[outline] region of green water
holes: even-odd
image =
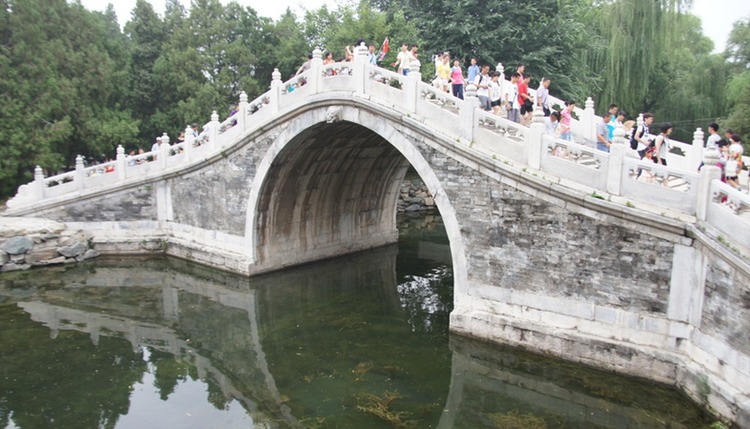
[[[449,247],[439,216],[401,220],[402,239],[398,245],[250,279],[169,258],[100,259],[91,263],[0,275],[0,428],[395,428],[708,428],[712,421],[701,409],[670,388],[505,348],[448,335],[448,315],[453,305]]]

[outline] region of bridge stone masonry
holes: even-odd
[[[275,72],[270,91],[251,101],[242,93],[239,112],[221,123],[215,113],[201,137],[128,159],[120,147],[108,174],[79,162],[75,171],[46,179],[38,168],[35,181],[21,187],[3,215],[45,217],[91,233],[96,250],[102,253],[159,252],[250,275],[380,246],[397,240],[396,209],[401,181],[411,165],[429,188],[442,215],[450,243],[455,283],[451,328],[454,332],[505,343],[678,386],[694,399],[742,427],[750,427],[750,228],[748,195],[720,182],[715,150],[702,154],[703,134],[697,129],[692,144],[674,142],[686,155],[668,154],[669,168],[632,157],[620,126],[610,154],[589,145],[597,118],[589,99],[573,127],[576,144],[545,136],[539,110],[529,128],[479,110],[471,86],[464,101],[422,83],[419,71],[404,76],[367,64],[365,51],[359,48],[354,62],[324,65],[317,50],[309,70],[285,83]],[[702,158],[707,166],[694,173]]]

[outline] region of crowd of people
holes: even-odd
[[[739,177],[739,173],[744,166],[742,157],[744,151],[741,136],[730,129],[725,130],[723,139],[719,133],[719,126],[715,123],[711,123],[708,127],[708,131],[709,135],[706,143],[706,147],[712,146],[719,152],[719,159],[717,165],[722,169],[722,176],[721,180],[736,189],[740,189]]]
[[[435,75],[432,85],[463,100],[466,85],[474,84],[481,109],[505,116],[511,121],[528,125],[535,105],[544,111],[545,133],[563,140],[572,141],[572,120],[574,116],[575,102],[571,100],[564,103],[564,107],[554,110],[550,103],[549,87],[552,79],[545,77],[541,79],[534,95],[530,90],[531,74],[527,73],[523,64],[518,65],[507,82],[499,71],[490,72],[490,65],[478,66],[476,58],[472,58],[465,77],[459,60],[454,60],[450,67],[450,55],[446,52],[435,55]],[[674,130],[674,124],[667,122],[662,124],[652,133],[654,114],[647,112],[642,114],[643,122],[639,124],[627,119],[627,115],[612,103],[596,127],[596,146],[598,150],[609,152],[614,140],[614,130],[621,124],[626,130],[632,152],[643,160],[650,160],[663,166],[667,166],[667,154],[671,148],[670,137]],[[713,123],[708,126],[709,136],[707,144],[713,145],[719,153],[719,166],[722,170],[722,180],[735,188],[739,188],[739,173],[744,166],[742,161],[743,149],[741,136],[727,129],[723,138],[718,134],[718,124]],[[559,148],[558,154],[564,157],[565,149]],[[401,64],[398,60],[393,66]]]
[[[514,122],[528,125],[535,106],[543,110],[545,134],[567,141],[573,141],[572,124],[576,104],[572,100],[565,102],[563,106],[551,106],[549,88],[552,80],[548,77],[542,78],[534,94],[529,88],[532,77],[523,64],[519,64],[506,80],[500,71],[490,71],[490,65],[479,66],[476,58],[471,58],[465,75],[460,60],[454,59],[452,63],[448,51],[434,55],[435,71],[433,86],[460,99],[464,98],[465,90],[468,85],[474,85],[481,109],[505,117]],[[642,159],[666,166],[668,152],[671,146],[670,136],[674,130],[674,125],[670,123],[661,124],[658,128],[658,133],[652,133],[654,115],[648,112],[642,114],[643,121],[636,124],[615,104],[611,104],[600,122],[596,123],[595,144],[598,150],[609,152],[614,140],[614,130],[621,124],[626,130],[632,152]],[[726,130],[722,139],[717,123],[711,123],[708,128],[709,136],[706,144],[716,148],[719,154],[718,166],[722,168],[722,180],[736,188],[740,187],[738,177],[743,165],[743,149],[741,137],[730,130]],[[421,68],[418,45],[402,44],[395,61],[390,64],[400,74],[407,75],[416,67]],[[158,157],[153,154],[149,159],[135,156],[145,153],[140,148],[128,154],[128,165],[136,165]],[[368,63],[376,65],[385,56],[377,52],[374,44],[368,47]],[[207,133],[199,132],[197,124],[192,124],[192,133],[197,142]],[[169,144],[158,137],[151,148],[151,152],[158,153],[162,144]],[[347,45],[344,56],[346,62],[353,59],[353,49]],[[311,54],[307,60],[297,71],[297,75],[310,68]],[[323,64],[329,64],[335,61],[331,52],[327,52],[324,56]],[[565,156],[568,151],[563,148],[557,148],[556,155]],[[185,141],[185,133],[181,132],[175,144]],[[236,105],[230,113],[230,117],[238,111]]]

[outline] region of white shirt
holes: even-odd
[[[477,86],[477,96],[484,96],[489,98],[489,87],[490,79],[489,75],[485,75],[479,74],[475,78],[473,83]]]
[[[489,86],[489,96],[490,100],[494,102],[495,101],[500,100],[501,96],[501,88],[499,82],[490,81]]]
[[[724,173],[726,177],[735,177],[737,176],[738,164],[736,158],[734,158],[730,157],[725,163],[724,168]]]
[[[545,134],[552,136],[557,136],[557,130],[559,125],[559,121],[551,122],[550,117],[546,117],[544,118],[545,128]]]
[[[715,145],[714,146],[717,150],[719,149],[718,144],[721,139],[720,135],[717,133],[713,134],[710,134],[707,139],[706,146],[707,147],[711,145]]]
[[[540,84],[540,85],[536,92],[536,98],[537,102],[541,102],[541,105],[546,108],[549,108],[549,100],[548,98],[549,94],[549,90],[542,84]]]
[[[517,83],[515,84],[508,85],[511,87],[509,91],[510,101],[512,104],[512,108],[515,109],[520,109],[520,104],[518,100],[518,87]]]
[[[412,56],[410,51],[402,51],[397,54],[397,60],[399,61],[398,66],[398,67],[402,69],[406,69],[409,68]]]
[[[739,143],[731,143],[729,147],[729,152],[732,156],[737,153],[741,156],[742,156],[744,151],[743,146]]]

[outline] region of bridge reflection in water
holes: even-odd
[[[81,405],[81,391],[100,396],[114,393],[82,381],[92,377],[73,371],[56,374],[55,379],[34,380],[34,367],[18,374],[23,361],[37,365],[42,354],[58,359],[36,336],[30,336],[23,353],[8,354],[7,348],[21,349],[25,340],[18,335],[10,344],[1,339],[0,426],[7,427],[11,420],[19,427],[44,424],[46,417],[87,414],[76,408],[90,407],[94,426],[109,427],[125,421],[143,427],[144,416],[133,416],[134,384],[145,381],[143,359],[156,363],[155,380],[164,401],[187,376],[208,382],[212,404],[220,409],[236,399],[255,427],[391,427],[392,423],[415,421],[417,427],[495,427],[501,419],[547,422],[545,427],[664,427],[666,421],[682,427],[705,427],[705,415],[695,406],[681,404],[679,395],[667,389],[560,362],[455,337],[448,346],[448,315],[452,301],[448,245],[427,227],[419,239],[313,265],[250,279],[171,259],[100,260],[94,264],[10,275],[0,278],[0,302],[13,305],[0,305],[0,327],[4,333],[17,326],[20,308],[35,330],[49,330],[48,342],[59,345],[87,333],[90,348],[100,353],[119,344],[114,360],[133,360],[129,364],[136,377],[111,383],[124,402],[115,407],[106,400]],[[32,396],[55,395],[58,401],[45,400],[44,410],[25,408],[19,401]],[[93,361],[85,348],[79,353],[61,359]],[[375,410],[390,393],[394,399],[377,418]],[[46,393],[24,391],[25,387],[50,390]],[[67,427],[61,417],[52,427]],[[78,368],[75,363],[64,362],[63,368]],[[91,363],[91,372],[102,369]]]

